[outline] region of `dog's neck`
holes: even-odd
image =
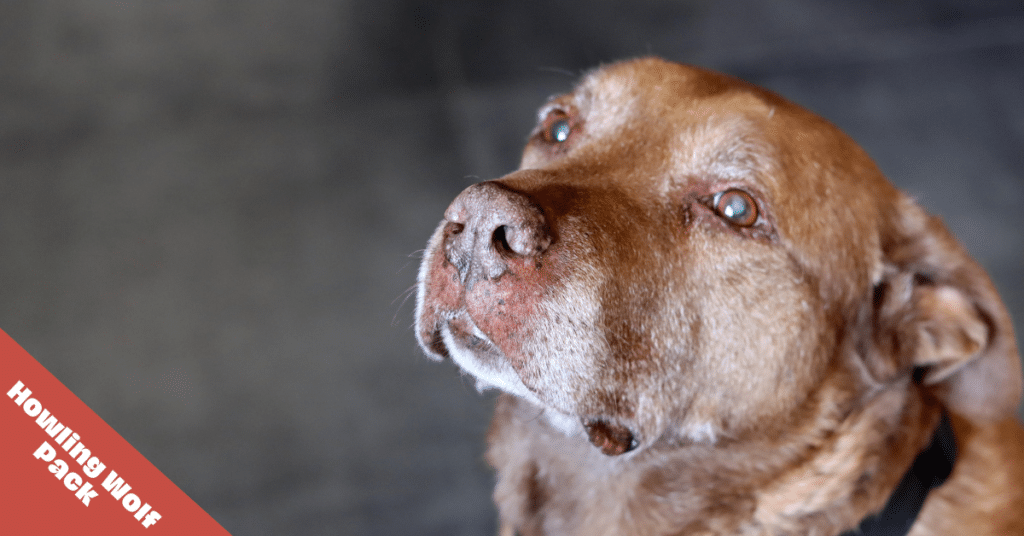
[[[808,441],[812,454],[802,460],[798,459],[789,465],[772,469],[776,475],[759,488],[754,520],[758,525],[775,528],[780,533],[801,533],[834,534],[860,522],[872,513],[881,510],[920,451],[925,448],[940,417],[940,409],[924,402],[915,387],[897,382],[864,399],[831,427],[817,428],[808,433],[798,429],[790,434],[798,441]],[[799,448],[790,441],[781,438],[776,449]],[[816,422],[828,422],[828,409],[821,408]],[[887,467],[887,471],[874,471],[878,467]]]
[[[952,472],[957,455],[956,439],[948,415],[944,413],[928,447],[917,456],[913,464],[891,495],[883,510],[864,519],[856,530],[846,532],[841,536],[903,536],[907,534],[917,518],[929,493],[934,489],[943,484]]]
[[[818,416],[808,430],[798,429],[747,445],[702,446],[691,449],[658,449],[617,457],[605,457],[584,438],[563,437],[558,431],[538,429],[536,409],[521,401],[508,401],[523,410],[498,409],[520,414],[515,426],[492,428],[492,449],[489,455],[498,472],[499,481],[495,496],[504,517],[525,526],[551,525],[552,518],[592,511],[593,520],[563,520],[567,525],[591,527],[595,534],[630,533],[629,517],[642,512],[661,519],[669,527],[686,527],[711,533],[794,533],[838,534],[883,508],[919,452],[927,445],[941,412],[902,386],[876,395],[865,405],[841,418]],[[738,508],[725,512],[718,506],[725,499]],[[832,427],[824,432],[816,426],[832,418]],[[893,470],[876,472],[873,467],[887,467]]]

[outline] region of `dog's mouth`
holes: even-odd
[[[635,450],[640,444],[635,433],[627,426],[617,424],[614,420],[600,417],[574,417],[544,402],[541,396],[525,383],[503,353],[475,323],[466,314],[459,314],[440,322],[432,340],[432,349],[439,355],[451,358],[456,364],[475,379],[479,390],[494,388],[522,398],[540,407],[557,414],[558,427],[567,433],[580,433],[580,427],[590,442],[605,455],[616,456]],[[578,426],[568,426],[564,424],[567,420],[577,422]]]
[[[476,380],[478,391],[494,388],[521,397],[541,406],[545,405],[533,390],[526,385],[504,354],[464,311],[439,321],[431,340],[432,351],[437,346],[438,355],[451,358],[462,370],[468,373]]]

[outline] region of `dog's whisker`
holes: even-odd
[[[568,69],[557,67],[550,67],[542,66],[536,68],[540,72],[545,72],[559,74],[566,76],[566,77],[575,78],[579,76],[579,73]]]
[[[401,298],[401,303],[395,308],[395,312],[391,324],[392,326],[396,325],[399,312],[402,310],[405,304],[415,293],[417,289],[417,285],[413,284],[392,301],[390,305],[394,306],[395,302]]]

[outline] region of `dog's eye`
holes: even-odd
[[[749,227],[756,223],[758,216],[758,211],[756,203],[752,196],[743,190],[735,189],[730,189],[716,194],[713,199],[714,209],[720,216],[735,225],[742,227]]]
[[[553,139],[553,141],[559,142],[563,142],[567,140],[571,131],[571,128],[568,121],[564,119],[556,122],[549,128],[549,137]]]
[[[541,136],[546,143],[559,144],[566,142],[572,133],[573,127],[570,117],[564,112],[559,110],[555,110],[548,114],[543,123],[541,131]]]

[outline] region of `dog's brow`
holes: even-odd
[[[537,121],[543,121],[546,116],[554,110],[564,107],[563,99],[567,96],[563,94],[551,97],[545,104],[540,107],[537,113]]]
[[[735,180],[747,182],[763,182],[764,177],[770,177],[774,158],[770,146],[761,139],[753,122],[741,116],[711,116],[705,122],[682,130],[675,141],[673,169],[678,177],[709,176],[724,180]]]

